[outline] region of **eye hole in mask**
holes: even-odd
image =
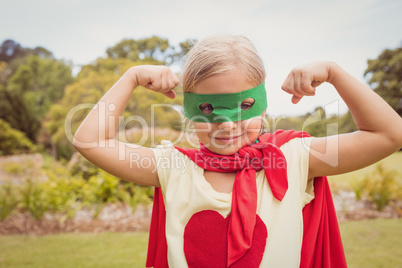
[[[202,103],[204,104],[199,105],[200,110],[205,114],[207,115],[211,114],[214,108],[213,108],[212,104],[206,103]]]
[[[255,101],[255,99],[251,98],[247,98],[240,104],[240,108],[244,111],[249,110],[254,105]],[[200,105],[199,106],[200,110],[205,114],[208,115],[212,113],[214,109],[214,107],[209,103],[204,103]]]
[[[252,98],[248,98],[246,99],[242,102],[240,106],[241,106],[241,108],[243,111],[248,110],[254,105],[255,101],[256,100]]]

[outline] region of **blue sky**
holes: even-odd
[[[342,0],[338,1],[316,0],[299,1],[293,0],[276,1],[270,0],[227,1],[211,0],[198,1],[180,0],[165,1],[146,0],[46,0],[26,1],[18,0],[8,1],[0,0],[0,42],[10,38],[20,43],[25,47],[43,46],[53,52],[56,57],[71,61],[77,65],[86,64],[105,54],[106,49],[124,38],[141,38],[156,35],[169,39],[173,45],[188,38],[200,39],[210,34],[226,32],[246,35],[254,42],[264,61],[268,74],[267,78],[269,114],[278,116],[285,115],[297,115],[313,111],[318,105],[326,107],[330,113],[343,113],[348,109],[331,85],[324,85],[320,87],[315,97],[304,98],[299,104],[293,105],[290,101],[290,96],[280,90],[282,82],[293,67],[316,60],[333,60],[358,79],[364,82],[363,73],[367,65],[367,59],[374,58],[385,48],[393,49],[402,43],[402,0]]]

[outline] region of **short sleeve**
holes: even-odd
[[[281,149],[285,156],[289,165],[292,165],[288,169],[288,178],[297,178],[300,186],[299,190],[301,195],[302,201],[303,206],[304,206],[314,199],[314,195],[313,180],[309,180],[308,176],[309,166],[309,160],[310,148],[312,137],[306,138],[297,138],[293,139],[281,146],[280,150]]]
[[[156,147],[150,149],[154,152],[156,164],[155,164],[158,177],[162,192],[165,195],[169,188],[171,189],[176,187],[179,182],[180,182],[180,178],[184,178],[190,169],[190,166],[194,166],[191,160],[187,156],[176,149],[171,141],[166,140],[162,140],[160,145]]]
[[[160,145],[156,147],[151,149],[154,153],[155,157],[156,165],[157,172],[162,191],[165,192],[165,191],[167,184],[168,176],[169,178],[171,168],[174,161],[175,148],[172,142],[167,140],[162,140]]]

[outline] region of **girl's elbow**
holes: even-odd
[[[402,146],[402,128],[400,131],[396,131],[391,135],[388,136],[388,142],[390,146],[391,147],[395,150],[393,151],[398,151]]]
[[[89,142],[85,141],[85,137],[84,137],[78,133],[76,133],[73,138],[73,139],[72,143],[75,148],[78,152],[82,152],[82,151],[87,149],[92,148],[94,147],[94,143]]]
[[[73,139],[72,144],[78,152],[79,151],[80,151],[82,147],[82,142],[81,144],[80,139],[78,135],[74,135]]]
[[[393,140],[396,145],[397,149],[399,150],[402,146],[402,119],[400,119],[399,122],[395,128],[395,130]]]

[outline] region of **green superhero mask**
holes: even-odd
[[[267,100],[265,86],[265,82],[256,87],[236,93],[222,94],[206,94],[190,93],[184,92],[183,106],[184,108],[184,115],[189,119],[196,122],[207,122],[212,123],[232,121],[239,121],[249,119],[261,115],[267,107]],[[252,98],[254,102],[251,107],[248,101],[244,103],[242,102],[248,98]]]

